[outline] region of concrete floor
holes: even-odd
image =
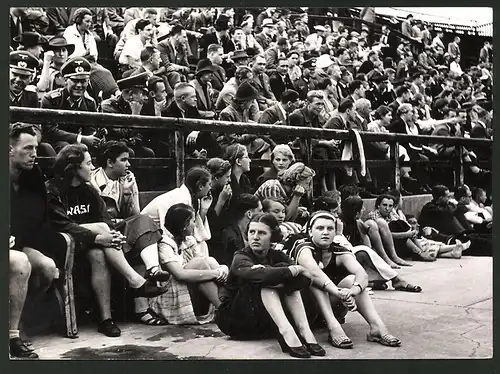
[[[493,353],[492,258],[480,257],[464,257],[460,260],[440,259],[433,263],[414,262],[413,267],[400,270],[406,280],[423,288],[423,292],[418,294],[389,290],[376,292],[372,297],[378,311],[391,333],[402,340],[403,344],[400,348],[390,348],[366,341],[367,324],[358,313],[348,314],[344,330],[354,343],[354,350],[338,350],[327,343],[327,332],[323,330],[314,330],[318,341],[327,351],[326,359],[428,359],[491,358]],[[32,344],[41,359],[78,359],[97,360],[108,359],[179,360],[202,359],[286,359],[291,357],[282,353],[277,342],[272,340],[244,342],[231,340],[222,334],[214,324],[199,326],[165,326],[155,327],[129,323],[120,325],[122,336],[118,338],[109,338],[97,333],[95,326],[89,325],[80,327],[79,338],[73,340],[54,335],[32,336]]]

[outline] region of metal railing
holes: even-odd
[[[303,162],[312,167],[328,169],[347,167],[360,167],[360,160],[313,160],[313,155],[310,139],[337,140],[354,140],[348,130],[339,130],[263,124],[230,122],[210,120],[143,116],[134,116],[118,114],[96,113],[61,110],[10,107],[10,122],[23,122],[37,124],[68,124],[86,126],[94,126],[114,128],[124,127],[138,130],[157,129],[175,132],[175,158],[143,159],[143,163],[149,163],[155,167],[175,163],[176,171],[176,185],[180,186],[184,181],[186,158],[184,147],[185,141],[183,133],[194,130],[221,133],[283,135],[284,131],[292,138],[300,138],[306,140],[307,149],[304,155]],[[492,147],[494,141],[486,139],[477,139],[421,135],[412,135],[389,133],[360,132],[363,143],[378,142],[387,142],[391,148],[391,158],[387,160],[366,160],[366,166],[371,167],[392,167],[392,185],[397,188],[401,188],[400,173],[400,167],[406,165],[427,164],[433,166],[450,167],[450,161],[412,161],[401,163],[399,155],[399,145],[411,143],[415,145],[428,144],[460,145],[467,147]],[[456,185],[464,183],[464,163],[462,157],[462,147],[459,147],[458,157],[451,163],[454,168]],[[264,161],[256,164],[263,165],[268,161]]]

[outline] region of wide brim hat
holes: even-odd
[[[43,36],[35,32],[29,31],[27,31],[13,38],[13,41],[18,43],[22,45],[27,48],[33,47],[37,45],[40,45],[45,46],[48,42],[48,40]]]
[[[324,54],[320,56],[319,56],[316,61],[316,68],[321,69],[326,68],[334,64],[334,62],[328,54]]]
[[[198,76],[204,72],[215,72],[215,67],[209,59],[203,59],[198,62],[195,73],[195,76]]]
[[[54,36],[48,43],[48,44],[45,49],[48,51],[53,51],[56,49],[62,48],[66,48],[68,52],[68,55],[72,55],[75,49],[75,45],[73,44],[68,43],[66,39],[62,36]]]
[[[255,99],[258,97],[258,93],[256,89],[248,82],[243,82],[237,89],[235,96],[235,100],[240,101],[250,101]]]
[[[243,59],[248,59],[249,57],[249,56],[246,51],[242,50],[236,50],[238,51],[234,51],[233,55],[231,57],[232,60],[235,61]]]

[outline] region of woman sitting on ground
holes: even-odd
[[[315,171],[299,162],[292,165],[277,179],[271,179],[262,184],[257,190],[255,194],[261,201],[267,198],[275,198],[283,200],[287,205],[287,210],[286,221],[295,221],[300,214],[301,217],[308,212],[304,207],[299,207],[302,196],[307,195],[312,189],[312,180],[315,175]]]
[[[368,217],[360,227],[361,233],[369,237],[371,244],[371,248],[375,250],[380,257],[393,269],[398,269],[402,266],[412,266],[411,264],[403,260],[397,255],[392,234],[387,221],[380,217],[373,217],[374,219]],[[345,185],[340,187],[343,201],[350,196],[359,196],[359,190],[357,186],[353,185]],[[362,207],[361,216],[363,213],[364,206]]]
[[[292,151],[288,145],[280,144],[274,147],[271,154],[271,167],[258,177],[256,181],[256,188],[260,187],[263,183],[269,180],[274,179],[278,179],[295,161],[295,157]]]
[[[295,357],[307,358],[312,355],[323,356],[327,353],[317,342],[309,326],[299,290],[310,287],[311,281],[309,272],[302,266],[293,264],[292,260],[282,252],[271,249],[271,243],[281,241],[281,235],[278,223],[273,215],[260,213],[252,217],[247,230],[248,246],[236,252],[230,270],[227,282],[220,294],[221,305],[217,311],[215,320],[221,331],[235,339],[262,339],[276,335],[283,351]],[[285,313],[285,307],[292,317],[296,330]]]
[[[46,183],[48,196],[49,217],[55,230],[70,234],[84,251],[76,251],[83,254],[88,258],[90,265],[90,275],[92,288],[96,295],[100,320],[98,331],[109,337],[117,337],[121,335],[121,331],[114,322],[111,315],[110,295],[111,289],[111,266],[126,278],[136,297],[144,297],[160,295],[166,291],[166,287],[158,287],[155,280],[144,278],[133,269],[128,262],[121,246],[131,245],[127,238],[117,231],[106,210],[106,205],[95,188],[90,185],[91,173],[93,168],[91,156],[86,145],[80,144],[72,144],[64,147],[57,155],[54,166],[54,173],[55,177]],[[135,249],[129,253],[138,253]]]
[[[371,247],[371,242],[368,235],[361,233],[364,230],[363,223],[360,218],[363,207],[363,200],[358,196],[350,196],[341,202],[341,212],[337,221],[337,227],[342,226],[337,231],[341,231],[342,235],[337,235],[335,239],[338,243],[351,250],[355,255],[357,260],[363,267],[368,274],[370,287],[375,290],[383,290],[387,289],[387,282],[391,281],[392,285],[396,290],[410,292],[422,292],[422,287],[411,285],[406,281],[381,258]],[[336,217],[336,213],[332,214]]]
[[[123,247],[126,259],[130,262],[134,269],[140,273],[145,273],[145,278],[151,279],[155,281],[167,281],[171,274],[160,269],[158,255],[158,243],[161,238],[161,231],[158,226],[149,216],[140,214],[139,199],[139,193],[134,174],[130,171],[129,150],[126,144],[118,141],[108,141],[102,147],[97,158],[100,167],[91,172],[91,185],[95,187],[106,204],[107,212],[116,224],[114,228],[123,233],[127,239],[127,243]],[[165,325],[166,321],[149,308],[147,299],[143,297],[134,298],[136,318],[139,322],[149,325]]]
[[[405,235],[403,235],[402,240],[396,246],[398,250],[403,257],[409,257],[413,259],[428,261],[433,261],[438,257],[457,258],[461,258],[464,248],[462,242],[456,238],[455,245],[442,245],[438,246],[431,243],[427,243],[427,239],[423,238],[419,238],[419,228],[411,226],[402,210],[402,202],[401,193],[397,190],[391,190],[387,194],[394,197],[394,205],[393,210],[389,216],[390,221],[388,226],[394,231],[392,235],[399,234],[408,234],[405,242]],[[408,237],[411,233],[412,237]]]
[[[336,348],[353,348],[353,342],[346,335],[335,316],[333,309],[340,307],[348,308],[353,311],[355,306],[364,319],[369,323],[370,331],[367,336],[367,340],[391,347],[397,347],[401,345],[401,341],[389,333],[387,328],[377,312],[366,289],[368,282],[368,274],[358,262],[352,252],[334,243],[336,218],[330,213],[321,211],[313,214],[306,226],[307,238],[297,240],[293,243],[286,243],[287,252],[294,260],[296,264],[301,265],[310,271],[313,277],[313,284],[310,288],[315,303],[305,307],[314,315],[316,305],[325,321],[329,332],[329,341]]]
[[[195,225],[195,210],[187,204],[179,203],[170,207],[164,217],[166,230],[159,245],[159,255],[162,268],[171,274],[171,278],[163,285],[169,289],[165,294],[150,300],[151,308],[171,324],[199,324],[208,323],[213,320],[215,309],[219,307],[220,303],[218,296],[218,284],[222,284],[226,281],[229,271],[227,266],[219,264],[214,258],[206,256],[198,250],[196,240],[193,236]]]
[[[205,242],[211,238],[211,232],[207,217],[208,210],[212,203],[212,197],[210,192],[212,177],[210,171],[204,167],[193,167],[187,172],[184,184],[180,187],[172,190],[154,198],[142,211],[141,214],[149,215],[159,226],[163,230],[165,229],[164,220],[166,213],[171,206],[178,203],[183,203],[193,207],[195,210],[195,227],[193,235],[197,242],[200,252],[208,257],[208,244]]]

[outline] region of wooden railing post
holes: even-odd
[[[391,155],[391,160],[393,161],[394,169],[394,187],[399,190],[400,190],[401,186],[400,171],[400,162],[399,147],[399,143],[400,142],[396,141],[390,143],[391,151],[390,149]]]
[[[458,148],[458,153],[456,163],[456,167],[454,171],[455,177],[455,187],[460,186],[464,184],[464,174],[463,153],[463,146],[459,145]]]
[[[185,156],[184,141],[185,143],[183,131],[177,130],[175,132],[175,148],[176,170],[176,186],[179,187],[184,183],[185,173],[185,163],[184,165]]]

